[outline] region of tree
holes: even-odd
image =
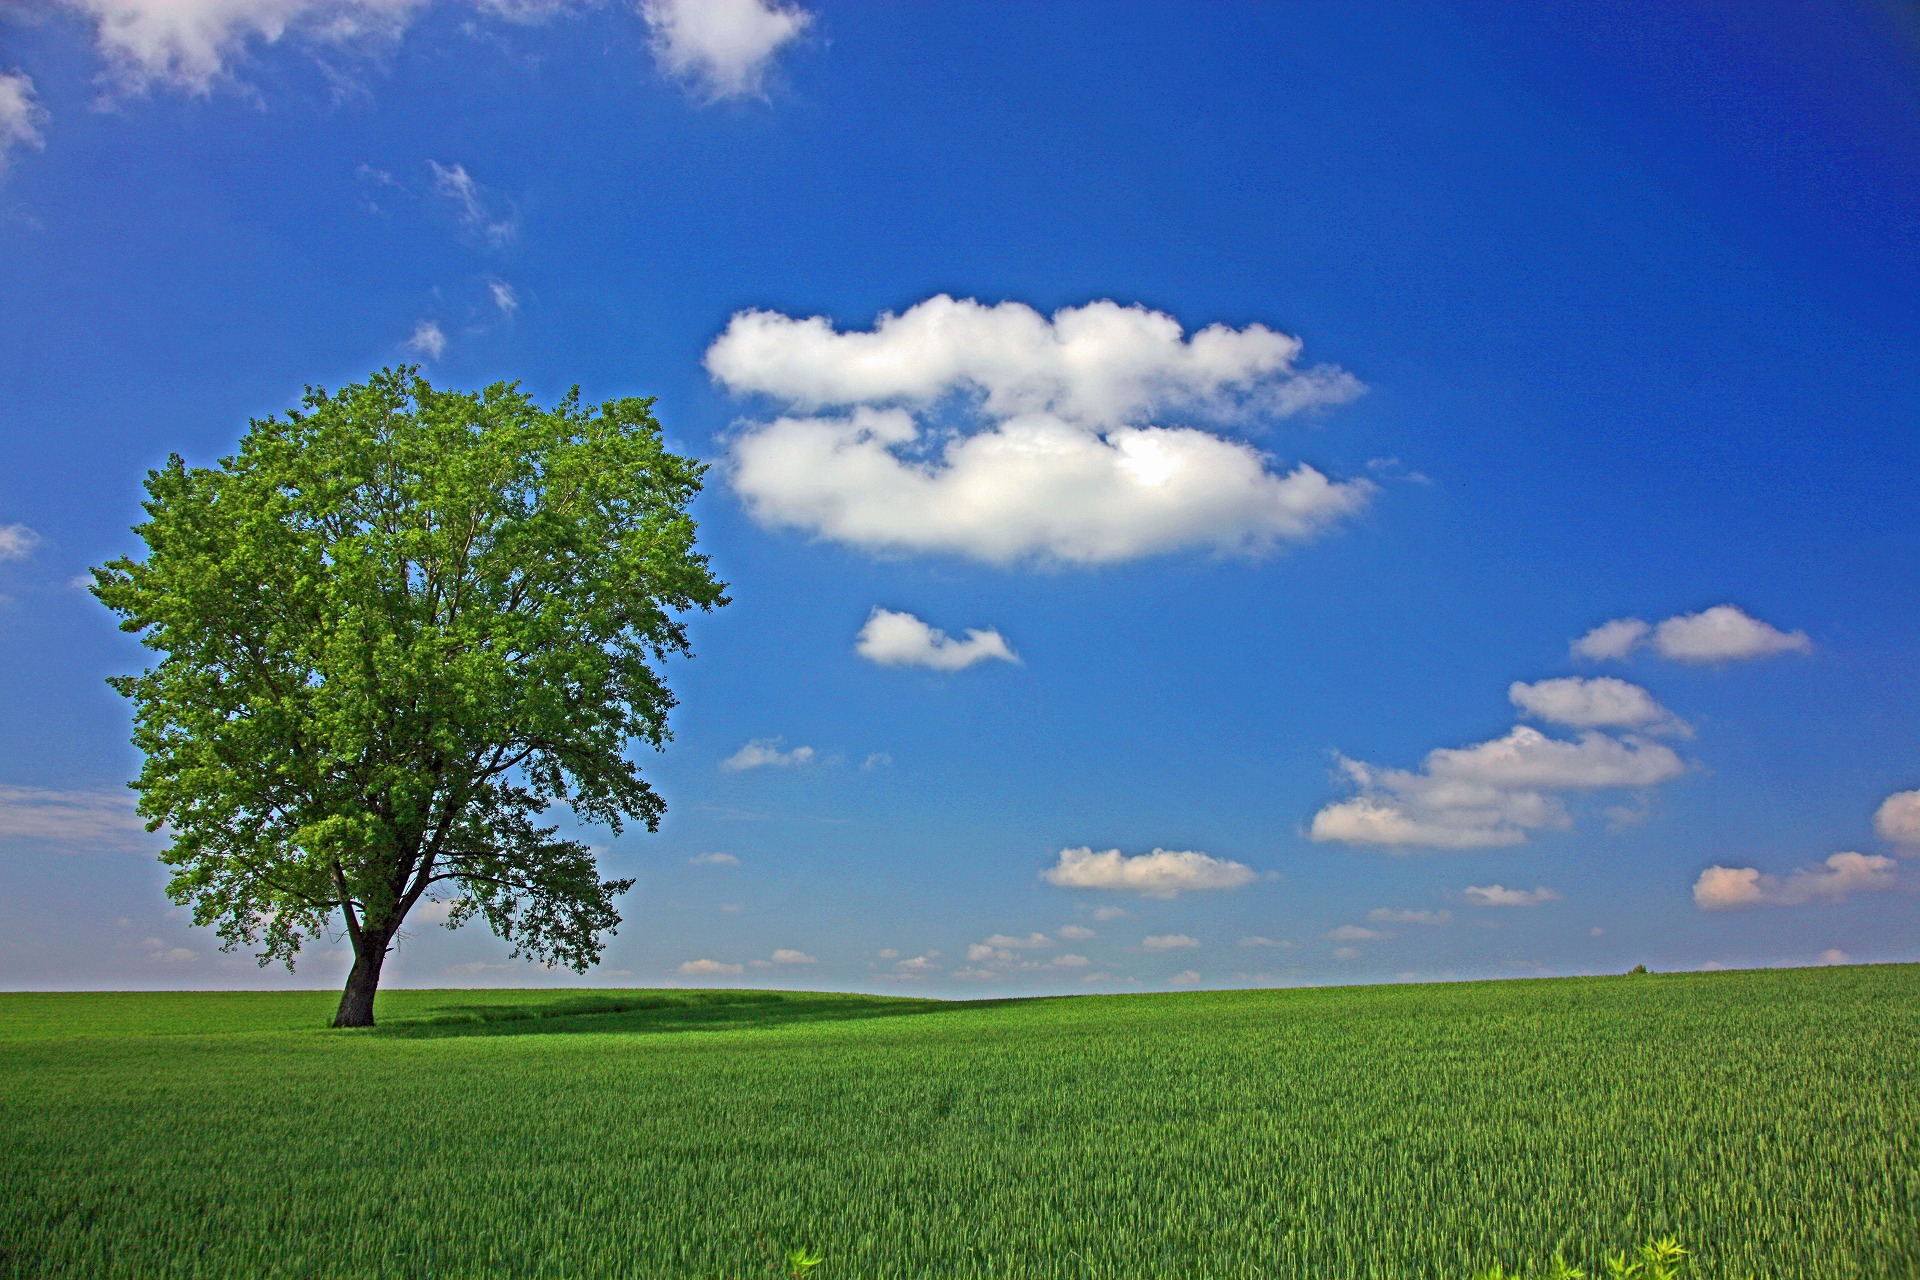
[[[176,455],[146,478],[145,560],[122,557],[94,571],[93,593],[162,658],[147,671],[109,681],[134,704],[134,742],[146,755],[134,787],[150,830],[168,829],[169,896],[219,932],[224,949],[262,944],[258,962],[293,964],[301,945],[342,924],[355,953],[334,1026],[370,1026],[381,966],[405,917],[424,898],[450,903],[450,927],[478,916],[519,955],[584,972],[620,921],[614,899],[633,882],[601,879],[592,850],[539,820],[555,803],[618,832],[627,820],[655,829],[666,806],[625,753],[636,741],[663,748],[674,698],[654,664],[691,651],[682,613],[729,602],[696,544],[688,509],[705,467],[664,448],[648,399],[626,398],[583,409],[576,389],[548,411],[508,383],[475,393],[435,390],[410,367],[332,392],[309,388],[300,410],[251,422],[237,453],[211,468],[189,467]]]

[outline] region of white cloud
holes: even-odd
[[[1460,849],[1524,844],[1529,830],[1572,825],[1563,803],[1552,792],[1649,786],[1681,775],[1686,766],[1669,747],[1645,739],[1584,732],[1574,741],[1554,739],[1528,726],[1517,726],[1501,738],[1461,748],[1439,748],[1428,753],[1419,772],[1387,769],[1342,757],[1341,770],[1362,794],[1321,808],[1312,821],[1310,835],[1315,841]]]
[[[1126,857],[1116,849],[1095,854],[1090,847],[1061,849],[1056,864],[1042,873],[1045,880],[1056,886],[1136,892],[1148,897],[1171,898],[1182,892],[1237,889],[1257,878],[1253,869],[1236,861],[1214,858],[1200,852],[1157,849],[1150,853]]]
[[[740,860],[737,856],[723,852],[704,852],[687,859],[689,865],[700,866],[726,866],[731,867],[740,865]]]
[[[1201,976],[1196,970],[1186,969],[1171,976],[1166,980],[1168,986],[1191,986],[1199,984],[1202,980]]]
[[[1528,683],[1515,681],[1508,690],[1512,704],[1532,717],[1580,729],[1638,729],[1650,732],[1690,733],[1689,727],[1658,703],[1646,689],[1613,677],[1567,677]]]
[[[1570,644],[1572,656],[1594,660],[1612,660],[1624,658],[1644,641],[1651,629],[1648,623],[1636,618],[1626,618],[1603,623]]]
[[[1879,807],[1874,816],[1874,829],[1881,838],[1897,845],[1908,846],[1920,852],[1920,789],[1893,793]]]
[[[49,116],[37,97],[31,78],[22,72],[0,72],[0,174],[4,173],[10,152],[18,148],[40,148],[44,146],[43,130]]]
[[[1561,899],[1562,894],[1544,885],[1531,890],[1508,888],[1499,884],[1492,884],[1483,886],[1467,886],[1463,892],[1468,901],[1475,905],[1489,907],[1530,907]]]
[[[800,320],[771,311],[740,311],[706,354],[707,369],[735,391],[766,393],[805,411],[860,405],[928,405],[957,392],[979,395],[986,415],[1002,420],[1038,414],[1093,427],[1115,426],[1162,412],[1188,410],[1213,418],[1281,415],[1354,398],[1359,385],[1337,369],[1295,370],[1301,342],[1257,323],[1238,330],[1217,323],[1184,338],[1181,324],[1170,315],[1106,300],[1061,309],[1050,319],[1018,301],[989,305],[938,294],[897,315],[884,313],[869,332],[837,332],[822,315]]]
[[[744,966],[740,964],[721,962],[705,958],[684,962],[678,966],[677,972],[684,976],[729,976],[738,975],[744,972]]]
[[[812,763],[816,753],[811,746],[799,746],[787,751],[780,751],[781,738],[764,738],[750,741],[720,764],[721,769],[728,771],[741,771],[764,767],[796,767]]]
[[[291,33],[334,46],[395,39],[426,0],[60,0],[95,21],[98,48],[124,92],[141,92],[156,83],[203,95],[225,76],[255,40],[270,45]]]
[[[1020,303],[983,304],[941,295],[879,320],[871,331],[838,333],[824,317],[797,319],[766,311],[739,312],[706,354],[708,371],[735,392],[773,395],[799,413],[747,429],[730,448],[731,480],[756,518],[872,550],[950,553],[1001,564],[1032,559],[1079,564],[1109,563],[1191,547],[1254,553],[1309,537],[1364,506],[1374,488],[1366,481],[1335,482],[1305,464],[1281,474],[1251,445],[1193,428],[1139,424],[1156,413],[1187,412],[1215,419],[1269,417],[1353,398],[1359,384],[1339,370],[1296,370],[1299,341],[1257,324],[1237,331],[1217,324],[1187,337],[1171,316],[1105,301],[1060,310],[1050,319]],[[920,420],[944,408],[968,423],[958,434]]]
[[[1083,968],[1091,966],[1091,962],[1087,957],[1072,953],[1064,953],[1054,957],[1049,963],[1054,967],[1061,968]]]
[[[1839,901],[1854,893],[1883,891],[1897,887],[1895,859],[1881,855],[1865,855],[1855,852],[1838,852],[1814,866],[1794,870],[1784,880],[1753,868],[1711,866],[1702,871],[1691,890],[1696,906],[1704,910],[1724,910],[1765,905],[1797,905],[1821,899]]]
[[[520,305],[517,293],[509,283],[496,280],[489,282],[489,289],[495,305],[503,314],[510,316],[516,313]]]
[[[1851,956],[1843,950],[1838,948],[1828,948],[1821,952],[1819,958],[1821,965],[1845,965],[1851,963]]]
[[[1728,603],[1691,614],[1674,616],[1652,626],[1637,618],[1620,619],[1603,624],[1572,644],[1573,656],[1599,660],[1624,658],[1636,648],[1649,644],[1663,657],[1687,663],[1712,663],[1755,659],[1787,652],[1811,653],[1813,645],[1804,631],[1784,632]]]
[[[1351,946],[1342,946],[1331,953],[1335,959],[1350,960],[1359,958],[1362,953],[1359,949]]]
[[[654,53],[663,70],[696,83],[711,99],[735,98],[759,95],[771,64],[778,51],[799,37],[813,21],[814,14],[800,7],[762,0],[641,0],[640,11],[651,29]]]
[[[499,215],[488,207],[483,188],[460,163],[447,166],[429,160],[435,192],[454,203],[462,226],[496,248],[511,241],[518,229],[517,218],[511,214]],[[510,286],[494,281],[490,286],[496,305],[509,312],[518,304]]]
[[[1388,932],[1350,924],[1340,926],[1330,931],[1326,935],[1329,939],[1348,942],[1386,939],[1395,936]]]
[[[1015,951],[1050,947],[1055,944],[1044,934],[1034,932],[1024,937],[1001,934],[991,935],[981,942],[969,946],[966,956],[970,962],[981,963],[1011,964],[1018,960]]]
[[[871,772],[881,769],[891,767],[894,762],[889,752],[873,752],[866,757],[860,767],[862,772]]]
[[[894,969],[903,976],[923,976],[937,971],[938,967],[935,956],[931,954],[923,954],[896,962]]]
[[[0,562],[19,561],[28,558],[43,540],[36,531],[23,524],[16,523],[0,526]],[[86,578],[83,585],[91,585],[91,578]]]
[[[57,790],[0,785],[0,840],[11,839],[39,840],[65,846],[131,849],[144,847],[149,838],[135,808],[135,796],[129,790]]]
[[[900,953],[897,949],[891,948],[885,948],[875,954],[881,959],[892,960],[898,958]]]
[[[1368,921],[1373,923],[1442,925],[1450,922],[1452,918],[1450,911],[1442,910],[1437,912],[1428,910],[1394,909],[1382,907],[1370,910],[1367,915]]]
[[[1096,931],[1086,927],[1075,924],[1068,924],[1057,930],[1061,937],[1069,940],[1082,941],[1090,939],[1097,936]]]
[[[1239,939],[1236,945],[1243,948],[1271,948],[1290,949],[1296,946],[1292,941],[1274,939],[1263,936],[1247,936]]]
[[[997,630],[969,629],[959,641],[908,613],[875,608],[856,639],[856,653],[870,661],[884,666],[918,666],[941,671],[957,671],[984,661],[998,660],[1013,663],[1020,661]]]
[[[1182,934],[1149,935],[1142,939],[1141,946],[1146,950],[1155,952],[1197,947],[1201,945],[1198,939]]]
[[[196,954],[193,950],[179,946],[172,946],[158,938],[150,937],[142,940],[140,945],[150,960],[161,963],[172,964],[194,960]]]
[[[1108,922],[1120,919],[1130,918],[1131,914],[1126,909],[1115,906],[1104,906],[1095,910],[1092,914],[1092,918],[1097,922]]]
[[[772,963],[780,965],[809,965],[817,963],[817,958],[805,952],[795,949],[782,948],[773,950],[770,958]]]
[[[437,323],[429,320],[420,320],[406,344],[407,347],[433,360],[438,360],[443,354],[447,345],[447,338]]]

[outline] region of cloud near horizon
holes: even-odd
[[[1171,412],[1213,421],[1257,422],[1351,400],[1361,387],[1343,370],[1295,367],[1300,341],[1256,323],[1237,330],[1214,324],[1187,337],[1172,316],[1105,299],[1045,316],[1019,302],[988,304],[938,294],[863,331],[838,332],[827,319],[753,310],[737,313],[706,353],[706,368],[728,390],[782,401],[790,413],[746,428],[729,446],[729,478],[756,520],[874,551],[953,554],[990,563],[1105,564],[1191,548],[1251,554],[1312,537],[1364,507],[1375,489],[1367,480],[1334,481],[1306,464],[1276,471],[1265,454],[1243,441],[1188,426],[1148,425],[1141,420]]]
[[[1525,844],[1530,830],[1570,828],[1572,819],[1557,792],[1649,787],[1681,775],[1687,766],[1665,745],[1639,737],[1615,737],[1589,730],[1573,741],[1552,738],[1524,724],[1498,739],[1459,748],[1430,750],[1419,771],[1390,769],[1340,756],[1339,769],[1361,794],[1326,806],[1315,814],[1308,833],[1313,841],[1382,846],[1469,849]]]
[[[856,639],[855,652],[869,661],[885,666],[917,666],[939,671],[958,671],[985,661],[1002,661],[1019,665],[1019,660],[997,629],[967,629],[963,639],[955,639],[909,613],[875,607]]]
[[[1840,901],[1855,893],[1886,891],[1898,887],[1895,859],[1882,855],[1865,855],[1855,852],[1837,852],[1814,866],[1795,869],[1783,879],[1750,867],[1710,866],[1701,872],[1692,889],[1693,901],[1701,910],[1729,910],[1760,906],[1791,906],[1817,901]]]
[[[1638,618],[1615,619],[1598,626],[1571,644],[1572,656],[1593,660],[1618,660],[1649,644],[1661,656],[1684,663],[1703,664],[1750,660],[1788,652],[1811,653],[1813,645],[1804,631],[1784,632],[1728,603],[1696,613],[1671,617],[1654,626]]]
[[[1150,853],[1126,857],[1117,848],[1096,854],[1090,847],[1061,849],[1055,865],[1042,872],[1042,878],[1055,886],[1139,893],[1147,897],[1170,899],[1183,892],[1234,890],[1253,882],[1258,876],[1251,868],[1237,861],[1215,858],[1201,852],[1155,849]]]
[[[1880,838],[1900,847],[1903,853],[1920,853],[1920,789],[1892,793],[1878,808],[1873,819],[1876,833]]]
[[[1553,889],[1542,886],[1529,890],[1508,888],[1497,883],[1483,886],[1468,886],[1462,891],[1467,900],[1475,905],[1487,907],[1531,907],[1562,899],[1562,895]]]

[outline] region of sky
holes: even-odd
[[[143,476],[172,452],[211,466],[260,418],[400,363],[454,388],[514,379],[540,400],[650,395],[670,446],[712,464],[694,514],[734,604],[690,621],[695,657],[670,662],[674,741],[635,756],[669,807],[658,833],[581,828],[607,873],[636,880],[600,966],[583,977],[517,962],[480,924],[447,931],[422,907],[386,967],[387,985],[765,986],[970,996],[1458,979],[1920,959],[1920,306],[1920,21],[1894,3],[885,4],[798,0],[10,0],[0,30],[0,987],[129,989],[336,986],[351,957],[340,938],[310,944],[293,974],[229,953],[165,896],[160,844],[131,814],[129,708],[103,682],[147,658],[79,584],[90,566],[133,552]]]

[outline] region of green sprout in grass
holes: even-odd
[[[811,1254],[805,1247],[796,1247],[787,1251],[785,1258],[789,1276],[794,1280],[805,1280],[824,1260],[823,1256]]]

